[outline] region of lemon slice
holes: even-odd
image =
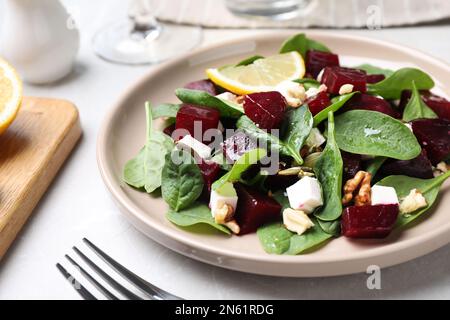
[[[0,58],[0,134],[2,134],[9,126],[15,118],[20,107],[22,99],[22,84],[20,79],[16,71],[5,61]]]
[[[305,65],[302,56],[297,52],[288,52],[290,53],[280,54],[257,60],[252,64],[245,66],[228,66],[217,69],[208,69],[206,72],[210,80],[233,93],[240,95],[248,94],[256,92],[263,92],[272,91],[281,83],[285,81],[290,81],[303,78],[305,71]]]

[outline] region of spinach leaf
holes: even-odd
[[[292,148],[287,147],[286,144],[277,137],[271,134],[266,131],[261,129],[250,119],[246,116],[242,116],[236,123],[238,129],[242,130],[248,135],[253,138],[259,141],[262,141],[267,144],[267,146],[282,153],[283,155],[292,157],[294,160],[300,164],[302,164],[303,160],[300,155],[299,150],[292,150]]]
[[[207,205],[198,203],[194,203],[194,205],[187,209],[178,212],[170,209],[166,216],[168,220],[177,225],[183,227],[187,227],[199,224],[205,224],[209,225],[222,232],[229,235],[231,233],[228,228],[225,227],[216,223],[215,222],[210,210]]]
[[[332,235],[333,236],[339,236],[341,233],[341,221],[340,219],[333,221],[323,221],[319,219],[317,219],[317,221],[321,229],[328,234]]]
[[[152,112],[150,104],[146,103],[147,136],[146,140],[146,144],[135,158],[127,162],[124,168],[123,178],[126,183],[136,188],[145,188],[146,192],[151,193],[161,186],[161,177],[166,155],[173,149],[174,145],[173,140],[168,136],[161,132],[152,130]]]
[[[201,195],[204,185],[204,181],[200,170],[192,156],[188,153],[182,150],[175,150],[166,156],[165,164],[162,173],[162,187],[161,185],[162,196],[173,210],[178,211],[187,208],[195,202]]]
[[[161,104],[154,108],[153,109],[153,119],[163,118],[164,117],[171,118],[175,118],[181,106],[182,105],[176,104]]]
[[[243,114],[244,114],[244,110],[242,106],[213,96],[208,93],[203,91],[180,88],[176,90],[176,95],[182,102],[192,104],[213,108],[220,111],[222,117],[233,118],[237,118]]]
[[[328,118],[328,114],[331,110],[334,114],[334,112],[336,112],[344,106],[355,94],[360,93],[358,92],[354,92],[347,94],[336,97],[331,100],[332,104],[314,116],[314,127],[316,127],[323,121]]]
[[[285,196],[284,191],[278,191],[273,194],[273,199],[279,203],[282,207],[282,211],[283,211],[288,208],[290,208],[290,204],[288,198]]]
[[[363,70],[367,72],[367,74],[371,75],[375,75],[382,74],[386,77],[390,77],[394,72],[393,70],[381,68],[370,64],[363,64],[355,67],[354,68]]]
[[[421,153],[421,148],[414,134],[401,122],[385,114],[373,111],[359,110],[353,110],[344,113],[336,118],[336,140],[340,149],[352,153],[364,155],[382,156],[402,160],[408,160],[413,159]]]
[[[413,90],[412,84],[413,80],[419,90],[426,90],[430,89],[434,87],[434,82],[432,78],[427,74],[419,69],[413,68],[404,68],[395,72],[390,76],[384,80],[374,84],[367,84],[368,93],[374,95],[379,95],[388,100],[399,99],[403,90]]]
[[[250,151],[249,151],[240,157],[234,164],[232,168],[229,172],[213,183],[212,188],[213,190],[217,190],[228,182],[234,183],[239,181],[243,173],[267,155],[266,150],[262,149],[255,149]]]
[[[303,85],[306,91],[310,89],[311,88],[319,88],[320,84],[317,80],[309,78],[304,78],[302,79],[298,79],[293,81],[295,82]]]
[[[373,176],[371,177],[375,177],[379,170],[382,166],[387,160],[389,158],[385,157],[375,157],[374,159],[370,160],[370,161],[365,171],[371,174]]]
[[[416,212],[406,215],[400,214],[396,225],[399,227],[409,224],[431,208],[435,201],[442,185],[450,176],[450,171],[440,176],[432,179],[421,179],[404,176],[390,176],[377,183],[377,185],[394,187],[400,200],[409,194],[412,189],[417,189],[422,193],[426,200],[428,205],[427,207],[420,209]]]
[[[280,49],[280,53],[285,53],[295,51],[299,52],[305,59],[306,55],[307,50],[316,50],[326,52],[330,52],[330,49],[323,44],[314,40],[310,39],[303,33],[293,36],[285,41]]]
[[[237,66],[246,66],[252,64],[256,61],[260,59],[264,59],[264,57],[259,55],[254,55],[256,56],[253,56],[243,60],[236,65]]]
[[[340,151],[335,139],[335,131],[334,116],[331,111],[328,116],[328,137],[327,144],[321,156],[317,162],[314,171],[322,187],[324,203],[324,206],[315,212],[316,217],[323,221],[333,221],[339,218],[342,213],[342,188],[343,166],[343,162]]]
[[[295,234],[286,229],[282,223],[274,223],[263,226],[258,229],[257,234],[261,244],[266,252],[271,254],[275,254],[298,255],[323,243],[333,236],[323,231],[319,226],[316,218],[312,217],[311,219],[315,226],[303,233],[305,234],[299,235]]]
[[[409,122],[413,120],[425,118],[430,119],[434,119],[439,118],[434,111],[428,107],[422,99],[414,81],[413,80],[412,87],[412,94],[410,99],[404,110],[403,115],[403,122]]]
[[[290,149],[292,153],[298,153],[303,146],[306,140],[309,136],[313,127],[313,116],[306,105],[299,108],[292,109],[287,112],[285,118],[283,125],[284,138],[283,140],[286,146],[286,147]],[[299,163],[302,164],[303,160]],[[302,157],[299,155],[300,159]]]

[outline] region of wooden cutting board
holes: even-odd
[[[62,100],[38,98],[25,98],[17,118],[12,125],[0,138],[0,259],[2,258],[46,190],[81,136],[81,128],[77,109],[72,103]]]

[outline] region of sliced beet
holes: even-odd
[[[385,238],[390,234],[396,222],[399,212],[399,206],[396,204],[392,204],[388,205],[362,206],[352,206],[345,209],[342,216],[341,227],[343,235],[350,238]]]
[[[362,156],[357,154],[350,153],[341,151],[341,155],[343,160],[343,177],[344,183],[350,179],[352,179],[358,172],[362,170]]]
[[[211,161],[207,161],[202,159],[202,160],[198,165],[202,174],[205,184],[204,189],[201,197],[207,201],[209,201],[212,185],[217,179],[221,171],[221,170],[220,166],[216,163]]]
[[[428,158],[427,153],[425,149],[423,149],[421,154],[417,158],[410,160],[405,161],[392,159],[386,161],[380,169],[380,173],[385,176],[394,175],[404,175],[424,179],[429,179],[433,178],[433,171],[432,164]]]
[[[163,131],[165,134],[172,137],[173,131],[174,133],[176,126],[175,128],[175,124],[170,124],[172,125],[167,126]]]
[[[176,122],[176,130],[181,130],[182,129],[186,130],[191,136],[204,143],[209,143],[212,141],[205,141],[203,138],[206,131],[210,129],[217,129],[219,124],[220,116],[220,112],[214,109],[201,107],[199,106],[188,104],[184,104],[177,113]],[[175,141],[181,138],[187,134],[182,134],[179,132],[177,132],[177,137],[174,137]],[[197,129],[197,132],[194,130]]]
[[[269,222],[279,219],[281,215],[281,206],[274,200],[266,195],[240,184],[236,184],[236,188],[238,196],[238,202],[235,215],[235,218],[240,227],[240,235],[256,232],[259,227]]]
[[[245,114],[262,129],[269,130],[279,128],[281,124],[287,104],[286,99],[278,92],[272,91],[274,92],[263,92],[246,95],[244,101],[244,106]]]
[[[386,100],[371,95],[365,94],[358,94],[353,97],[350,100],[346,105],[343,110],[345,111],[352,110],[364,110],[375,111],[383,113],[388,115],[394,118],[400,118],[400,113],[393,109],[393,107]]]
[[[334,94],[339,94],[340,88],[346,84],[350,84],[354,86],[353,91],[358,91],[364,93],[367,91],[366,72],[358,69],[339,67],[325,67],[323,77],[322,75],[321,83],[326,85],[329,93]]]
[[[321,92],[316,95],[316,96],[312,97],[305,102],[308,106],[310,111],[313,115],[313,116],[317,114],[327,107],[331,105],[331,101],[327,92]]]
[[[412,128],[415,135],[421,145],[427,152],[428,157],[433,165],[445,160],[450,156],[450,121],[443,119],[420,119],[412,121]]]
[[[228,160],[232,162],[236,161],[244,154],[252,150],[257,148],[257,143],[250,137],[241,131],[237,131],[237,132],[223,142],[222,146],[224,154]]]
[[[372,75],[367,75],[366,78],[367,83],[372,84],[377,83],[386,79],[385,75],[381,74],[370,74]]]
[[[203,80],[196,81],[186,84],[184,88],[193,90],[197,90],[206,92],[210,94],[211,95],[215,96],[217,95],[217,91],[215,86],[213,82],[209,80],[205,79]]]
[[[339,60],[339,56],[333,53],[325,52],[314,50],[308,50],[306,56],[306,70],[313,78],[317,78],[322,69],[329,66],[340,66]]]

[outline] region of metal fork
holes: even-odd
[[[134,300],[182,300],[181,298],[174,295],[153,285],[130,271],[114,260],[90,241],[84,237],[83,241],[89,248],[118,274],[141,292],[143,296],[138,295],[132,292],[123,286],[97,265],[81,251],[77,247],[73,247],[74,252],[100,277],[112,288],[127,299]],[[66,259],[79,270],[83,277],[87,280],[102,294],[109,300],[121,300],[117,296],[105,287],[73,259],[69,255],[65,255]],[[80,296],[86,300],[97,300],[97,298],[90,292],[77,280],[59,263],[55,265],[65,278],[69,281]]]

